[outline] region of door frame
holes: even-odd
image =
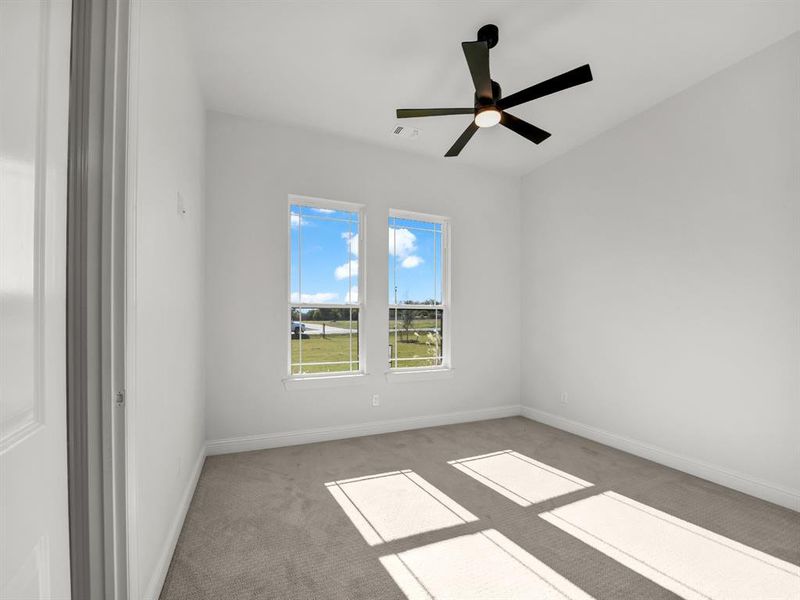
[[[73,598],[123,600],[128,598],[125,442],[125,212],[129,15],[129,0],[72,0],[72,15],[67,192],[67,289],[66,293],[67,347],[67,438],[71,585]]]

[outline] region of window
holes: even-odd
[[[289,377],[359,372],[363,370],[362,350],[359,338],[360,322],[363,312],[363,294],[359,269],[363,237],[361,230],[362,206],[346,203],[291,196],[289,218],[290,242],[290,274],[288,308],[289,320]]]
[[[449,367],[449,291],[448,268],[448,223],[446,219],[402,211],[391,211],[389,218],[389,365],[391,369],[408,369]]]

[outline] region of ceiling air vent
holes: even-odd
[[[420,131],[418,128],[408,127],[409,126],[396,125],[392,132],[394,136],[400,137],[408,139],[414,139],[420,136]]]

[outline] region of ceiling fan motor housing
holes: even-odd
[[[492,92],[492,99],[482,98],[475,94],[475,109],[476,113],[483,108],[495,106],[502,96],[502,91],[500,85],[496,81],[492,80],[491,82]]]
[[[493,24],[488,24],[481,27],[478,31],[477,36],[477,40],[487,42],[489,49],[495,47],[499,40],[499,31],[497,26]]]

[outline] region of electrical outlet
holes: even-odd
[[[567,392],[562,392],[561,395],[561,403],[564,404],[568,404],[568,396]]]
[[[380,405],[380,397],[377,393],[372,396],[372,407],[376,407]]]

